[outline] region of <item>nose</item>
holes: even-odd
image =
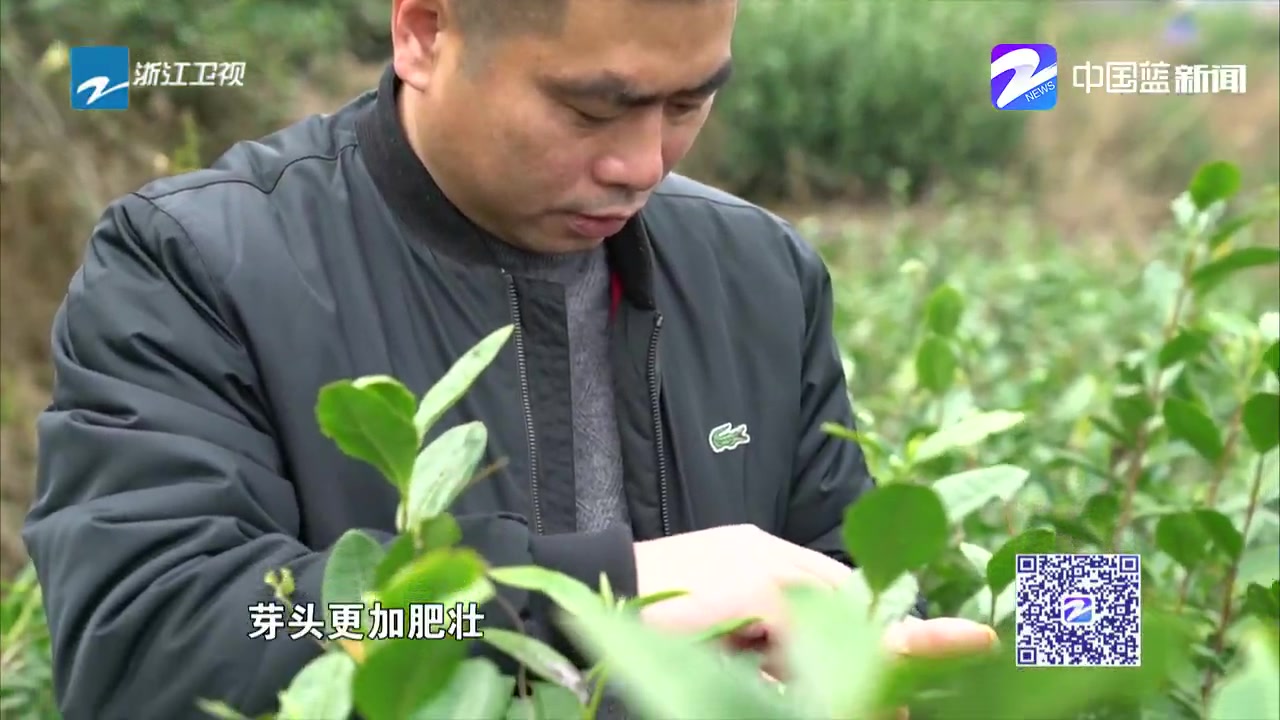
[[[647,115],[622,130],[616,143],[596,162],[595,173],[597,182],[608,187],[625,189],[632,192],[644,192],[651,189],[660,182],[665,173],[664,144],[664,121],[662,112]]]

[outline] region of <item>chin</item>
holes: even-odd
[[[607,237],[589,238],[577,235],[568,234],[544,239],[539,245],[542,252],[557,253],[583,252],[594,248],[604,243]]]

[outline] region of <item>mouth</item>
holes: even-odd
[[[619,220],[624,221],[628,220],[637,213],[640,209],[634,209],[630,210],[624,210],[612,212],[596,213],[572,213],[576,216],[595,220],[609,221],[614,220]]]
[[[568,224],[571,231],[585,238],[594,239],[606,238],[619,233],[636,212],[630,212],[590,214],[580,213],[569,213],[568,218]]]

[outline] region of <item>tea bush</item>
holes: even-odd
[[[692,174],[704,174],[734,192],[758,199],[847,197],[854,188],[860,196],[884,197],[897,189],[914,195],[930,181],[942,178],[962,183],[985,171],[1004,168],[1020,150],[1027,114],[991,112],[987,75],[973,70],[988,58],[993,45],[1013,37],[1040,37],[1049,3],[951,3],[922,0],[888,3],[791,0],[742,3],[734,40],[735,78],[717,97],[715,113],[689,164]]]
[[[515,328],[502,327],[476,345],[421,399],[385,375],[335,382],[322,389],[316,409],[321,428],[345,453],[374,465],[401,491],[397,539],[387,550],[358,529],[337,541],[325,573],[321,608],[344,602],[403,609],[412,603],[477,602],[497,614],[496,586],[506,585],[544,593],[560,608],[562,627],[597,664],[582,673],[555,650],[520,632],[486,630],[480,639],[519,662],[519,676],[506,676],[488,659],[469,656],[469,641],[396,639],[331,641],[282,694],[279,719],[347,718],[355,710],[368,720],[416,718],[591,718],[605,680],[616,680],[623,695],[646,717],[863,718],[908,705],[914,718],[1280,718],[1280,577],[1276,510],[1280,407],[1280,313],[1240,317],[1214,305],[1213,295],[1252,272],[1274,273],[1280,265],[1280,248],[1246,242],[1250,225],[1272,223],[1280,207],[1274,187],[1240,204],[1240,172],[1227,162],[1204,165],[1172,207],[1181,263],[1160,281],[1172,296],[1151,335],[1136,327],[1098,406],[1091,389],[1030,404],[1019,392],[979,394],[985,338],[975,329],[969,298],[952,283],[933,283],[919,308],[905,391],[895,400],[924,409],[893,431],[867,417],[858,430],[829,425],[826,431],[864,445],[881,484],[847,509],[844,540],[860,567],[841,590],[789,589],[794,625],[786,684],[769,682],[751,657],[725,655],[707,641],[751,619],[743,618],[694,638],[665,635],[641,625],[636,609],[679,594],[680,589],[645,598],[617,599],[603,579],[598,589],[539,567],[489,567],[460,537],[448,507],[470,482],[481,482],[487,430],[477,421],[440,431],[435,424],[491,362]],[[1141,666],[1123,668],[1020,668],[1016,666],[1015,556],[1051,552],[1120,552],[1141,554]],[[1004,644],[986,656],[926,661],[885,657],[877,640],[885,625],[902,615],[922,587],[935,614],[959,614],[995,624]],[[292,577],[273,571],[266,579],[284,603],[291,603]],[[213,698],[200,703],[214,717],[242,717]],[[996,373],[1019,373],[1017,361],[1007,360]],[[1049,380],[1041,373],[1026,379],[1034,386]],[[368,610],[355,632],[368,632]]]

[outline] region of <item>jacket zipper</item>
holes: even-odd
[[[666,457],[660,407],[657,371],[657,352],[659,336],[663,319],[661,312],[655,315],[654,328],[649,346],[648,361],[648,379],[653,428],[657,458],[661,520],[664,536],[671,535],[668,482]]]
[[[510,310],[514,323],[514,337],[516,349],[518,370],[527,439],[530,470],[530,483],[535,532],[540,535],[544,533],[541,515],[538,482],[538,458],[532,413],[523,339],[522,317],[514,280],[504,268],[503,274],[507,284],[507,292]]]

